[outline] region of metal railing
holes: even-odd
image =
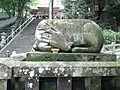
[[[1,41],[0,44],[1,48],[0,49],[0,53],[14,40],[19,34],[20,33],[24,30],[24,28],[28,26],[31,21],[32,23],[33,17],[28,18],[22,25],[20,25],[17,29],[13,30],[13,32],[5,39],[3,40],[5,41]]]

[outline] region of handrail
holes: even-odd
[[[21,25],[16,29],[14,31],[14,36],[12,36],[12,33],[4,40],[5,44],[3,47],[2,45],[0,49],[0,53],[14,40],[24,29],[25,27],[29,25],[29,23],[33,21],[33,17],[31,17],[27,20]],[[2,43],[3,42],[0,42],[0,46]]]

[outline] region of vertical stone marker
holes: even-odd
[[[33,78],[29,77],[26,77],[25,80],[25,90],[39,90],[39,77],[31,77]]]
[[[11,79],[11,68],[9,68],[9,67],[5,65],[0,63],[0,90],[7,90],[7,80],[10,79]]]
[[[72,77],[58,77],[57,80],[57,90],[72,90]]]
[[[7,80],[0,80],[0,90],[7,90]]]
[[[87,77],[89,78],[85,78],[85,90],[101,90],[101,77]]]

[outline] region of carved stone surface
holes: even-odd
[[[108,54],[96,53],[57,53],[59,54],[54,53],[42,52],[31,52],[27,53],[27,58],[24,60],[29,61],[116,61],[116,55],[112,54]]]
[[[57,83],[57,88],[61,89],[66,90],[66,88],[68,87],[66,86],[65,88],[63,83],[66,82],[65,85],[68,85],[69,88],[67,90],[71,90],[71,82],[72,79],[69,78],[73,77],[71,78],[81,77],[85,77],[85,84],[85,88],[91,90],[101,90],[101,78],[99,77],[106,76],[119,76],[120,74],[120,62],[76,62],[57,62],[29,62],[31,61],[26,62],[22,61],[24,62],[17,62],[16,67],[13,68],[14,77],[25,77],[23,76],[30,78],[30,79],[36,77],[56,77],[58,78]],[[78,88],[82,87],[84,85],[83,83],[80,87],[77,85]],[[26,87],[26,90],[28,89],[30,88]],[[58,83],[62,83],[63,84],[58,84]],[[64,78],[66,79],[61,79]],[[14,62],[13,64],[15,64]],[[75,83],[74,81],[73,83]],[[81,81],[80,83],[82,83]],[[76,84],[75,85],[72,86],[75,86]],[[117,85],[119,85],[118,83]],[[29,89],[31,90],[33,89]],[[77,90],[76,88],[75,90]],[[18,66],[20,67],[17,67]],[[37,86],[38,88],[38,85]],[[62,86],[64,87],[61,87]],[[59,88],[60,87],[62,88]]]
[[[99,76],[119,76],[120,74],[120,66],[118,62],[117,63],[109,62],[110,63],[106,62],[105,63],[101,62],[76,62],[78,63],[74,62],[48,62],[50,63],[46,62],[42,62],[38,63],[37,61],[37,63],[33,62],[32,63],[28,62],[25,64],[26,63],[21,63],[20,67],[14,67],[14,75],[15,77],[24,76],[31,77],[31,78],[35,76],[46,77],[70,77],[68,76],[77,77],[82,77]]]
[[[90,20],[84,19],[58,19],[60,20],[54,19],[56,20],[44,20],[39,23],[37,27],[35,35],[36,39],[36,41],[33,47],[36,51],[46,51],[50,52],[52,48],[56,48],[60,49],[60,52],[85,52],[87,53],[92,52],[96,53],[100,52],[101,49],[103,45],[104,41],[102,33],[102,29],[94,22]]]
[[[26,77],[25,82],[25,90],[39,90],[39,77],[34,77],[32,78]]]
[[[10,79],[11,77],[11,68],[9,68],[9,67],[5,65],[0,63],[0,79]]]
[[[7,80],[0,80],[0,90],[7,90]]]

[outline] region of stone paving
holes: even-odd
[[[31,51],[33,45],[35,41],[34,38],[35,30],[37,25],[40,21],[40,19],[36,19],[34,20],[20,33],[8,46],[0,55],[0,57],[5,57],[6,55],[6,51],[9,50],[10,52],[11,55],[14,50],[16,53],[23,53]]]

